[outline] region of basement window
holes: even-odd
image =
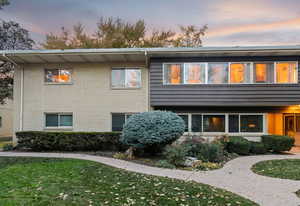
[[[46,113],[45,116],[45,127],[48,128],[72,128],[73,126],[73,115],[70,113]]]

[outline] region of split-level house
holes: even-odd
[[[16,51],[2,51],[0,59],[4,61],[12,61],[16,66],[14,85],[14,131],[36,130],[41,131],[121,131],[123,125],[131,114],[154,110],[167,110],[175,112],[181,116],[186,122],[186,134],[203,136],[208,138],[225,134],[232,135],[240,135],[254,140],[265,134],[275,134],[292,136],[296,138],[296,144],[300,145],[300,91],[298,63],[300,55],[300,46],[272,46],[268,47],[212,47],[190,48],[149,48],[46,50]]]

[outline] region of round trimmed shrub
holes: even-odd
[[[124,144],[138,149],[140,148],[144,149],[149,147],[154,148],[162,148],[167,145],[173,142],[183,135],[185,128],[185,124],[182,118],[176,114],[172,112],[160,111],[154,111],[150,112],[146,112],[132,115],[124,125],[122,134],[120,140]]]
[[[263,143],[265,146],[267,150],[277,153],[284,151],[289,151],[294,145],[295,139],[291,137],[287,136],[277,135],[263,135],[261,138]]]
[[[227,145],[226,147],[227,151],[231,153],[235,153],[241,155],[248,155],[250,152],[251,145],[249,141],[246,139],[242,137],[238,136],[232,136],[230,137],[229,138],[229,142],[228,140]]]

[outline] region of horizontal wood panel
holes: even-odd
[[[213,85],[213,84],[173,85],[163,85],[163,79],[162,66],[163,62],[218,62],[259,61],[299,61],[299,56],[288,56],[286,57],[212,57],[208,58],[204,57],[194,58],[183,58],[179,59],[171,58],[156,58],[150,60],[150,104],[153,106],[200,106],[218,106],[222,105],[227,106],[233,105],[250,106],[283,106],[300,104],[300,84],[223,84]],[[300,73],[298,68],[298,79],[300,79]]]

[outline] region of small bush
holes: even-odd
[[[121,151],[127,149],[119,140],[120,136],[120,132],[54,132],[32,131],[24,131],[22,132],[17,132],[16,134],[18,141],[18,148],[22,148],[29,149],[35,151],[98,151],[102,150],[107,151]]]
[[[3,147],[3,151],[10,151],[14,150],[14,147],[12,143],[7,143],[9,144],[4,144]]]
[[[119,153],[115,153],[113,156],[113,158],[118,159],[124,160],[128,159],[127,155],[124,153],[123,153],[117,152]]]
[[[249,141],[248,140],[243,138],[244,137],[236,136],[230,136],[228,141],[227,144],[226,148],[228,152],[232,153],[236,153],[240,155],[248,155],[250,152],[251,145]]]
[[[159,167],[172,169],[176,168],[175,165],[171,164],[166,160],[159,160],[159,161],[155,163],[155,166]]]
[[[267,151],[263,143],[259,142],[252,142],[250,141],[251,144],[250,153],[255,154],[265,154]]]
[[[136,114],[131,116],[125,124],[123,130],[121,138],[121,142],[129,146],[136,148],[150,148],[158,150],[154,152],[159,152],[159,149],[164,147],[169,144],[173,143],[175,141],[181,136],[183,135],[185,128],[185,124],[182,118],[172,112],[154,111],[152,112],[147,112]]]
[[[265,135],[261,137],[262,141],[265,146],[267,150],[274,152],[277,152],[288,151],[293,147],[295,139],[288,136],[272,135]]]
[[[174,165],[177,166],[183,166],[187,155],[187,148],[183,146],[179,145],[175,146],[167,146],[165,149],[164,153],[163,153],[169,163]]]
[[[194,143],[194,144],[189,142],[184,144],[187,149],[187,156],[196,157],[196,158],[205,162],[222,162],[224,159],[223,147],[221,144],[215,143],[200,143],[202,142]]]

